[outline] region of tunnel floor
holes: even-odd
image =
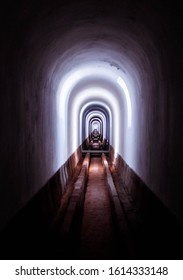
[[[53,254],[61,258],[72,259],[110,259],[114,257],[115,253],[115,240],[114,225],[110,199],[107,187],[105,169],[101,157],[95,156],[97,157],[91,157],[90,162],[87,181],[84,192],[84,197],[80,209],[76,211],[71,229],[68,234],[64,234],[62,230],[62,223],[59,229],[59,220],[53,233],[53,241],[55,245],[52,244]],[[66,193],[66,199],[63,197],[63,205],[68,198]],[[71,195],[70,190],[68,195]]]
[[[80,257],[84,259],[87,258],[95,258],[93,259],[111,257],[113,250],[113,231],[111,207],[109,197],[108,190],[106,184],[104,166],[102,165],[101,158],[96,157],[91,159],[89,170],[89,174],[85,197],[84,206],[83,217],[81,229],[81,238]]]

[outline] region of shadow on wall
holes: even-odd
[[[139,256],[148,256],[148,259],[171,259],[176,259],[183,258],[183,227],[177,219],[171,212],[156,196],[127,164],[119,154],[114,161],[114,151],[113,147],[110,147],[110,168],[116,188],[118,192],[128,225],[131,230],[132,234],[136,240],[135,244],[136,248],[136,251],[141,252]]]
[[[47,258],[49,259],[53,257],[49,255],[50,239],[50,234],[56,216],[61,206],[61,199],[66,190],[72,189],[73,182],[77,176],[80,169],[82,159],[81,156],[81,148],[79,147],[69,158],[66,162],[50,179],[41,189],[29,202],[26,206],[21,209],[16,216],[12,219],[4,230],[0,233],[0,259],[30,259],[35,258],[42,259]]]

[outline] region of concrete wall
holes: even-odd
[[[26,205],[22,207],[20,211],[18,211],[8,223],[0,232],[0,247],[1,245],[0,256],[3,259],[17,259],[17,254],[23,259],[28,259],[34,254],[36,258],[39,257],[43,258],[47,256],[50,257],[50,252],[57,252],[56,248],[54,248],[54,240],[57,236],[54,231],[54,237],[50,236],[57,222],[57,216],[59,212],[59,219],[61,216],[60,209],[64,210],[68,203],[67,199],[68,195],[73,189],[73,183],[79,174],[82,162],[81,151],[80,146],[57,171],[35,195],[30,199]]]
[[[104,47],[99,49],[104,63],[109,67],[118,71],[118,65],[131,86],[130,91],[132,102],[133,118],[132,131],[125,128],[119,136],[121,141],[120,154],[130,166],[146,184],[173,212],[183,223],[182,189],[181,185],[182,177],[183,155],[182,148],[183,136],[182,113],[182,44],[180,8],[176,0],[173,6],[167,3],[156,1],[151,2],[143,1],[109,1],[107,5],[105,1],[69,1],[60,3],[60,1],[30,1],[25,2],[15,1],[4,2],[1,8],[2,18],[1,31],[2,43],[0,47],[1,59],[1,73],[0,118],[1,122],[0,157],[0,229],[46,184],[63,163],[61,159],[67,148],[67,142],[61,125],[66,121],[58,116],[57,95],[60,79],[77,65],[86,61],[88,56],[94,60],[95,52],[91,53],[97,44]],[[121,111],[125,112],[125,107],[121,103]],[[73,152],[69,148],[68,156]]]
[[[133,170],[125,161],[120,155],[114,156],[115,152],[112,146],[110,147],[109,162],[110,170],[115,184],[118,189],[122,188],[130,198],[133,202],[135,206],[144,219],[144,223],[149,223],[156,232],[157,228],[162,230],[166,233],[166,230],[170,231],[171,227],[175,234],[176,229],[177,230],[176,234],[180,234],[181,223],[177,217],[172,211],[172,209],[163,204],[161,200],[151,191],[145,183]]]

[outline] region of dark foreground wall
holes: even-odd
[[[132,233],[137,237],[139,248],[139,254],[143,247],[146,251],[147,249],[145,257],[157,259],[162,257],[164,259],[168,258],[171,259],[182,258],[183,246],[183,242],[182,238],[183,234],[183,226],[171,209],[164,205],[160,199],[156,196],[142,180],[128,165],[119,154],[115,157],[114,149],[110,146],[110,155],[109,157],[110,167],[115,184],[119,194],[122,195],[121,200],[122,206],[124,210],[129,227],[131,227]],[[127,201],[124,197],[128,197]],[[143,253],[142,255],[144,259]]]
[[[9,259],[26,258],[31,259],[31,257],[44,259],[44,257],[53,258],[49,253],[50,239],[50,234],[56,215],[61,207],[63,194],[65,193],[68,188],[71,188],[75,175],[80,169],[80,164],[82,161],[80,146],[69,158],[49,180],[41,189],[14,217],[2,231],[0,237],[0,259]]]

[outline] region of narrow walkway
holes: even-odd
[[[114,248],[113,243],[113,230],[112,220],[110,200],[107,187],[106,185],[104,168],[100,158],[95,157],[91,159],[88,182],[85,196],[84,209],[82,225],[81,230],[80,258],[87,259],[106,259],[112,257]]]

